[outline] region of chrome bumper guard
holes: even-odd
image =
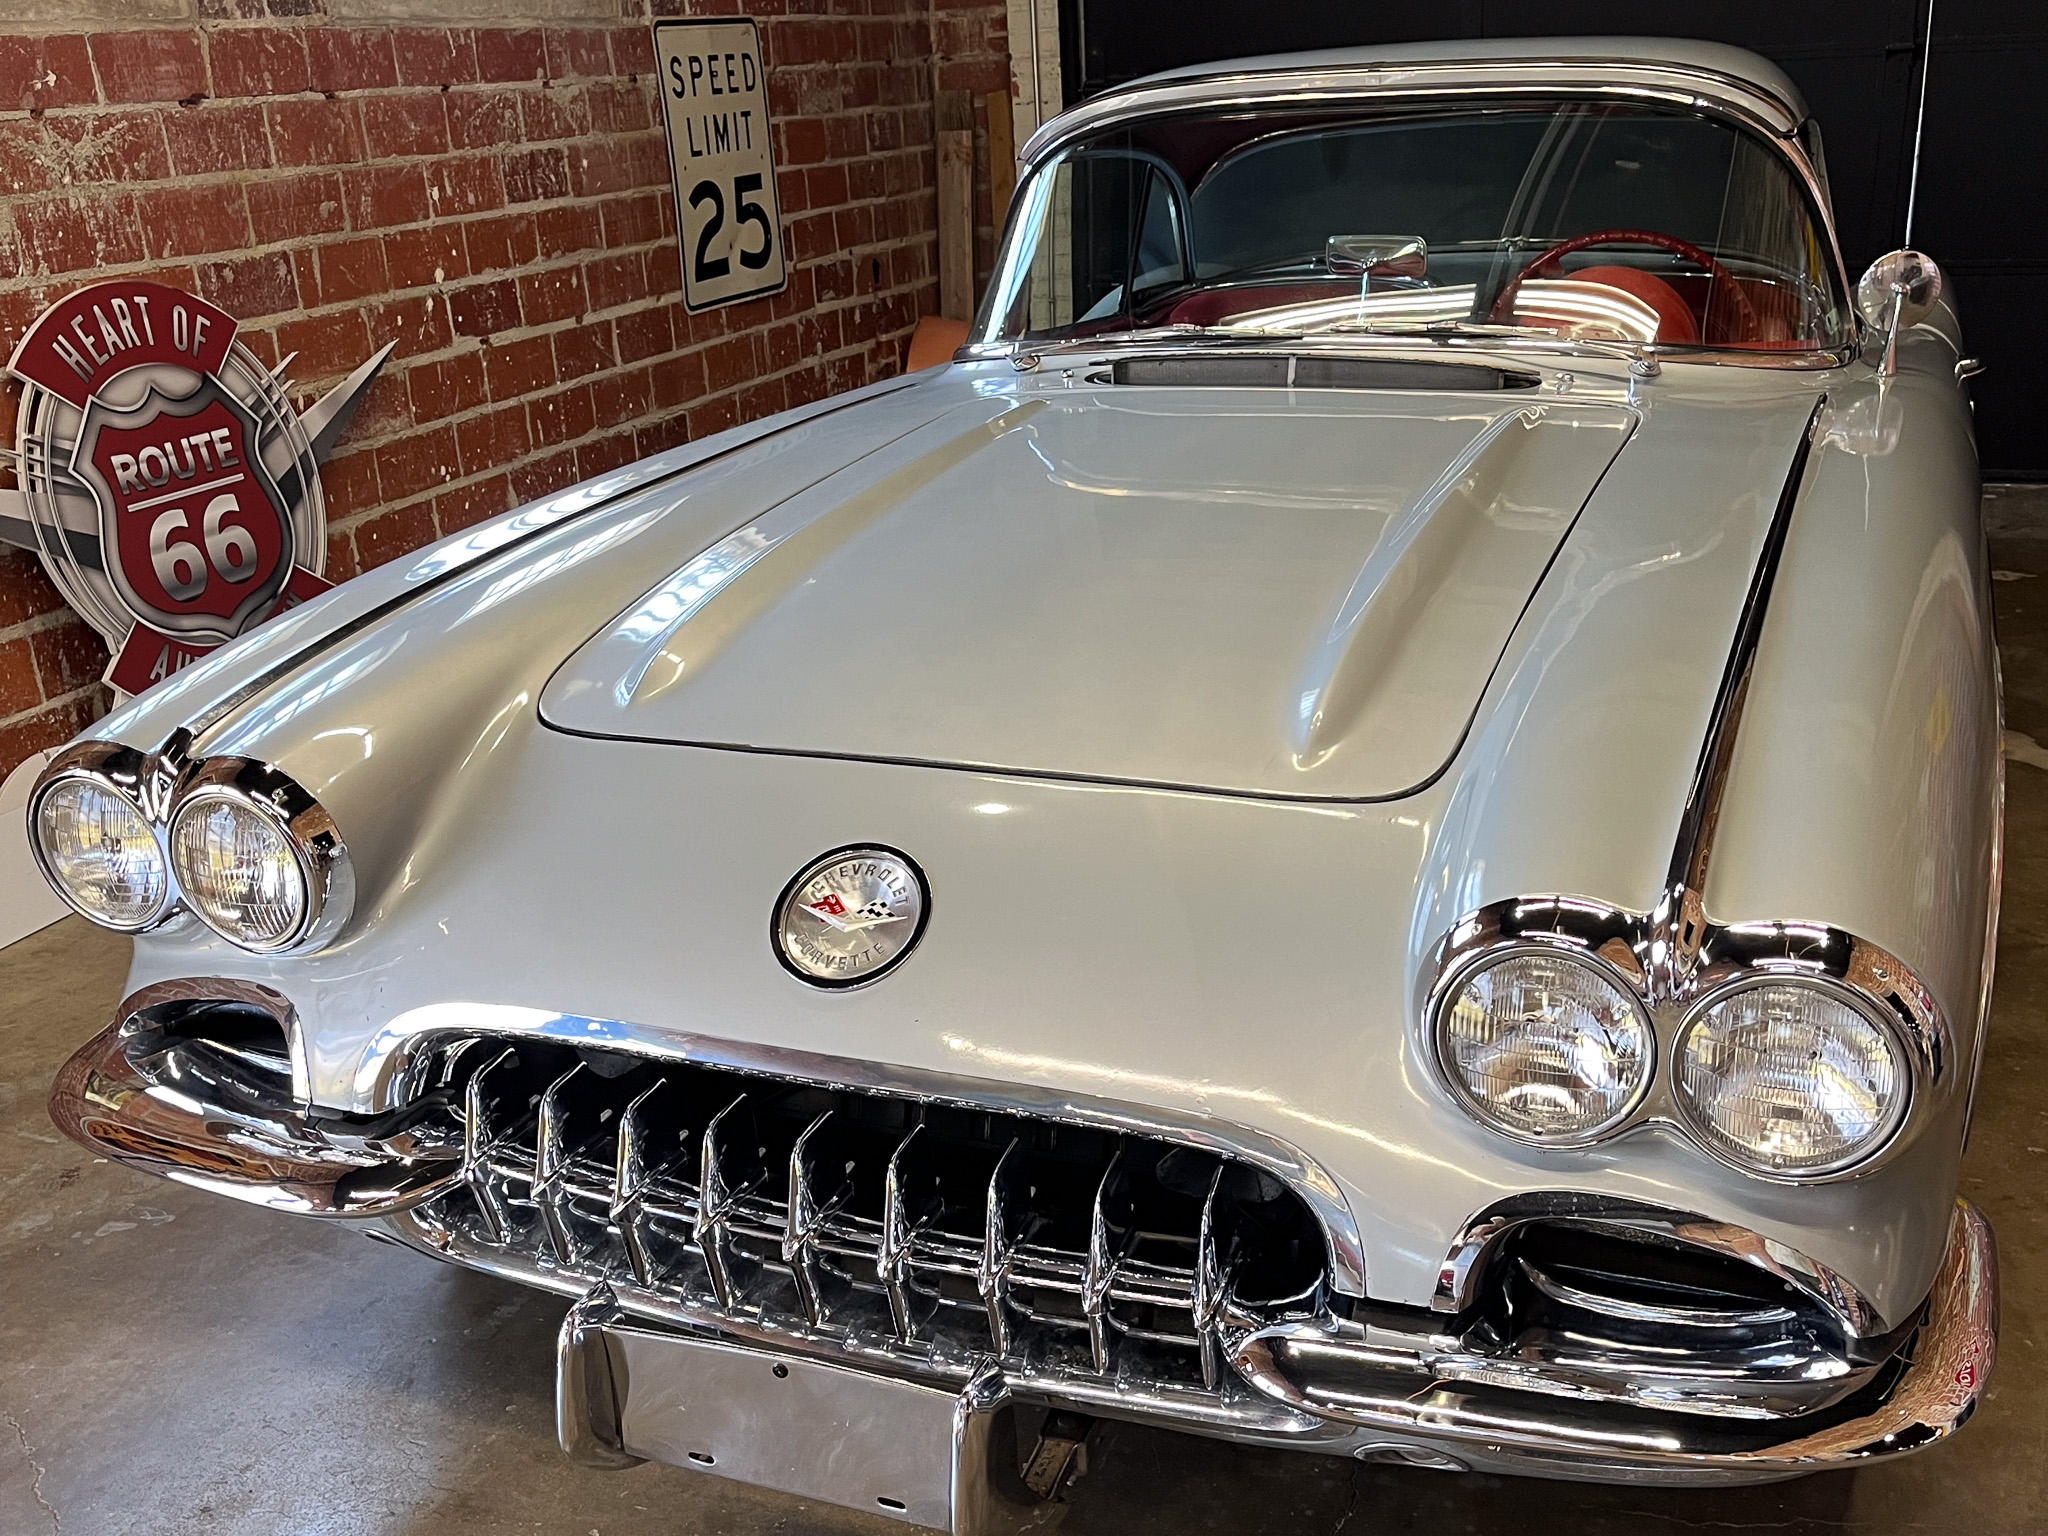
[[[1468,1363],[1448,1371],[1443,1339],[1421,1327],[1409,1348],[1396,1347],[1388,1329],[1321,1315],[1257,1326],[1242,1318],[1222,1319],[1223,1372],[1213,1388],[925,1345],[914,1350],[887,1331],[829,1331],[778,1315],[726,1309],[714,1293],[655,1291],[626,1274],[595,1276],[549,1252],[526,1253],[441,1227],[431,1203],[466,1191],[461,1115],[433,1094],[374,1122],[323,1117],[295,1106],[288,1061],[155,1033],[133,1016],[87,1043],[59,1072],[49,1104],[56,1125],[100,1155],[203,1189],[302,1215],[388,1219],[380,1233],[434,1256],[586,1301],[602,1288],[607,1312],[572,1311],[571,1322],[591,1333],[563,1381],[565,1442],[599,1460],[666,1459],[663,1440],[593,1406],[614,1400],[645,1340],[716,1339],[742,1356],[829,1369],[945,1403],[999,1398],[1160,1425],[1234,1440],[1439,1467],[1614,1481],[1709,1483],[1768,1481],[1920,1449],[1961,1428],[1983,1393],[1995,1358],[1998,1305],[1995,1250],[1989,1226],[1974,1206],[1958,1201],[1948,1251],[1916,1329],[1868,1384],[1821,1412],[1747,1420],[1574,1397]],[[777,1486],[807,1473],[741,1461],[728,1472]],[[899,1497],[803,1486],[791,1490],[838,1501]],[[606,1371],[589,1365],[601,1337]],[[955,1493],[946,1516],[961,1530]],[[576,1425],[623,1425],[607,1435]]]
[[[959,1536],[988,1536],[1023,1524],[1029,1509],[1015,1463],[1014,1412],[999,1371],[985,1368],[957,1392],[700,1337],[632,1325],[608,1289],[599,1287],[566,1314],[558,1339],[557,1418],[561,1448],[580,1465],[612,1470],[652,1460]]]

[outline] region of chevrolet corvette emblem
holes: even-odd
[[[902,961],[921,936],[928,910],[923,874],[905,855],[876,847],[854,847],[830,853],[804,869],[784,890],[776,908],[773,932],[776,953],[786,968],[811,985],[846,988],[872,980]]]

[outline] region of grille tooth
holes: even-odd
[[[731,1311],[740,1299],[731,1242],[732,1228],[744,1198],[765,1184],[767,1173],[759,1158],[758,1139],[749,1135],[748,1096],[743,1092],[712,1117],[703,1134],[700,1161],[700,1195],[693,1229],[721,1306]],[[743,1140],[754,1142],[754,1150],[738,1144],[730,1132],[741,1131]]]
[[[1089,1243],[1081,1297],[1082,1312],[1086,1321],[1094,1369],[1099,1374],[1106,1374],[1111,1366],[1108,1315],[1110,1293],[1137,1233],[1128,1168],[1123,1150],[1119,1148],[1097,1187],[1091,1211]]]
[[[976,1281],[988,1318],[989,1329],[999,1355],[1011,1352],[1010,1292],[1022,1227],[1027,1219],[1025,1209],[1025,1163],[1020,1140],[1012,1138],[1001,1155],[988,1185],[982,1255]]]
[[[537,1039],[469,1036],[448,1039],[420,1079],[462,1103],[464,1186],[419,1210],[429,1230],[522,1253],[542,1269],[584,1285],[612,1284],[625,1302],[687,1301],[768,1326],[941,1359],[994,1355],[1075,1372],[1224,1388],[1223,1331],[1315,1304],[1327,1248],[1308,1207],[1270,1175],[1215,1153],[1145,1135],[881,1093],[814,1086],[716,1067]]]
[[[493,1155],[502,1149],[497,1127],[494,1082],[512,1080],[518,1064],[516,1052],[508,1047],[472,1076],[466,1085],[462,1174],[492,1241],[502,1244],[509,1242],[514,1225],[500,1184],[492,1168]]]
[[[677,1159],[672,1155],[664,1159],[664,1146],[656,1140],[665,1124],[673,1137],[673,1092],[667,1079],[661,1077],[631,1100],[620,1118],[612,1190],[608,1205],[608,1217],[618,1229],[636,1282],[648,1287],[658,1283],[659,1272],[650,1248],[646,1201],[652,1178]]]

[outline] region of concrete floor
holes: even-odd
[[[346,1229],[262,1213],[99,1162],[52,1130],[42,1102],[60,1060],[106,1020],[120,995],[127,943],[73,918],[0,952],[0,1536],[381,1536],[540,1532],[571,1536],[701,1533],[901,1533],[905,1528],[654,1465],[610,1475],[577,1469],[555,1451],[552,1424],[552,1344],[563,1302],[371,1243]],[[2048,1171],[2048,915],[2048,490],[1989,492],[2010,734],[2006,898],[1991,1042],[1964,1185],[1998,1230],[2005,1295],[2001,1355],[1985,1407],[1957,1441],[1888,1465],[1744,1491],[1660,1491],[1454,1476],[1247,1450],[1127,1427],[1112,1427],[1056,1528],[1069,1536],[1151,1533],[1507,1532],[1583,1535],[1760,1530],[1779,1536],[1969,1529],[1972,1536],[2048,1529],[2048,1361],[2041,1344],[2048,1275],[2041,1180]]]

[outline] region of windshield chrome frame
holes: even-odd
[[[1092,99],[1049,121],[1031,137],[1020,156],[1020,191],[1033,185],[1045,163],[1078,140],[1127,123],[1197,111],[1354,104],[1363,107],[1477,106],[1491,101],[1593,101],[1674,107],[1716,117],[1767,142],[1797,175],[1822,226],[1851,333],[1843,346],[1773,353],[1726,347],[1661,347],[1650,343],[1634,350],[1679,361],[1768,368],[1824,368],[1844,365],[1860,353],[1864,326],[1849,298],[1855,292],[1843,259],[1824,173],[1809,156],[1804,131],[1809,120],[1784,100],[1752,82],[1701,67],[1661,61],[1562,58],[1554,61],[1506,60],[1259,70],[1179,77],[1129,87]],[[1037,342],[976,340],[974,334],[955,356],[963,362],[1119,344],[1111,335]],[[999,270],[1029,193],[1014,199],[996,251]],[[1536,343],[1533,351],[1576,347],[1583,343],[1561,336],[1554,344]],[[1186,332],[1173,339],[1178,346],[1198,335],[1222,339],[1219,333]],[[1347,332],[1343,341],[1371,340],[1370,332]],[[1397,334],[1389,339],[1413,344],[1419,337]],[[1284,337],[1265,336],[1267,346],[1287,343]]]

